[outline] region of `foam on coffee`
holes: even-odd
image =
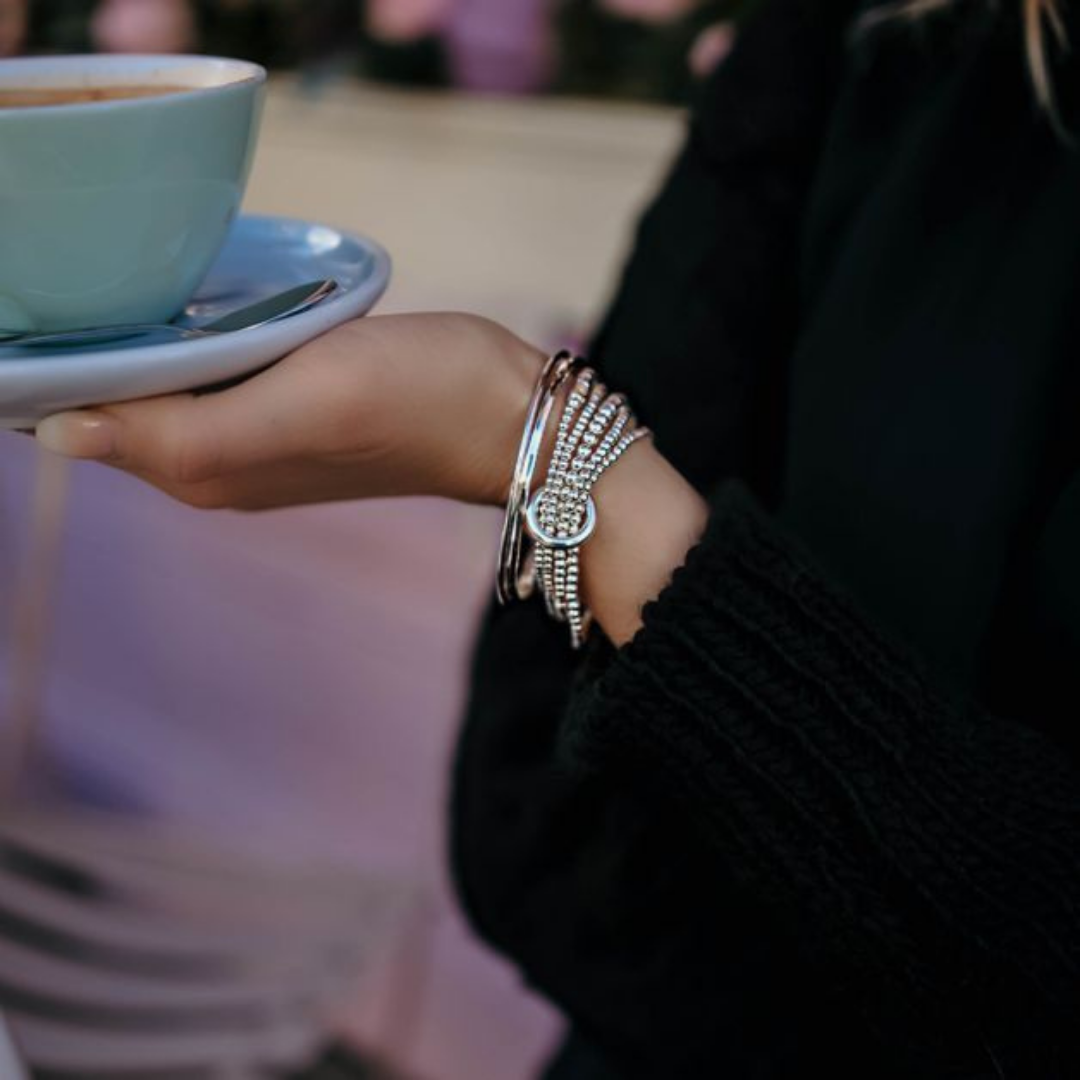
[[[174,85],[110,85],[79,87],[12,87],[0,85],[0,108],[32,108],[160,96],[188,91],[198,87]]]

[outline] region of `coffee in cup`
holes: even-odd
[[[182,310],[214,259],[239,208],[254,150],[265,80],[264,69],[246,62],[205,57],[97,55],[9,60],[0,65],[0,286],[0,330],[55,330],[122,323],[168,321]]]
[[[0,108],[18,108],[41,107],[157,96],[190,90],[194,87],[180,85],[170,86],[107,85],[80,88],[20,87],[0,87]]]

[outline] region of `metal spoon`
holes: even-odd
[[[172,324],[136,324],[51,332],[0,332],[0,345],[20,348],[53,347],[74,347],[147,337],[162,338],[169,340],[189,340],[258,327],[290,317],[313,307],[332,294],[338,287],[336,280],[326,279],[296,286],[222,317],[195,327],[185,327]]]

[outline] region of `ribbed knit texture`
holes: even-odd
[[[659,799],[674,802],[736,875],[768,903],[859,1000],[869,1021],[896,1044],[963,1064],[981,1041],[1009,1076],[1080,1076],[1080,775],[1056,748],[1022,726],[1001,721],[964,700],[950,701],[920,675],[918,661],[884,639],[798,545],[778,532],[741,485],[731,484],[717,494],[708,533],[660,600],[647,608],[645,629],[600,678],[575,694],[565,730],[568,750],[602,768],[619,761]]]

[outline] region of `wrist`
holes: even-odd
[[[479,505],[504,506],[530,398],[546,357],[501,325],[479,317],[453,315],[447,331],[448,349],[458,363],[445,362],[428,387],[424,399],[426,412],[439,418],[432,430],[433,438],[423,446],[426,493]]]
[[[616,646],[628,642],[640,627],[643,607],[660,594],[705,530],[708,506],[696,491],[656,449],[651,439],[638,439],[609,467],[604,469],[590,489],[597,513],[595,532],[578,550],[581,600]],[[505,375],[500,419],[491,426],[501,460],[494,465],[486,491],[497,493],[487,500],[505,507],[532,397],[546,358],[524,345],[502,368]],[[559,389],[554,400],[543,446],[533,477],[532,491],[544,484],[566,401],[577,380],[570,379]],[[560,571],[555,567],[555,593]],[[542,589],[549,596],[550,581]]]
[[[656,448],[651,440],[644,440],[631,447],[622,460],[600,478],[593,493],[597,509],[597,528],[592,538],[581,548],[582,588],[584,601],[608,637],[618,646],[627,643],[640,628],[642,607],[658,597],[704,532],[708,514],[706,502]]]

